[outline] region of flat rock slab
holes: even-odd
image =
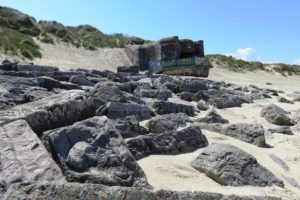
[[[281,108],[273,104],[270,104],[266,106],[261,110],[260,116],[265,118],[268,122],[277,125],[281,125],[292,126],[296,123],[287,116],[289,113]]]
[[[49,181],[64,182],[65,180],[60,169],[56,164],[50,155],[37,136],[32,130],[28,124],[25,120],[20,120],[13,122],[9,123],[0,127],[0,190],[6,191],[11,184],[19,182],[38,181],[40,182],[45,181]]]
[[[234,146],[227,144],[213,143],[204,150],[191,164],[194,168],[205,174],[212,179],[217,182],[223,185],[238,186],[248,185],[264,187],[266,186],[270,186],[274,184],[280,187],[284,187],[283,182],[276,177],[269,170],[262,166],[257,162],[256,158],[249,154]]]
[[[151,117],[151,113],[149,108],[145,105],[144,104],[128,103],[117,103],[111,102],[113,103],[108,103],[99,109],[96,114],[97,114],[98,116],[105,115],[109,118],[113,119],[122,118],[133,115],[134,116],[139,120],[145,120],[150,118]]]
[[[163,154],[174,155],[182,153],[186,153],[194,151],[199,148],[205,147],[209,144],[206,138],[202,133],[200,127],[196,126],[190,126],[179,131],[167,132],[159,134],[151,134],[140,136],[134,138],[130,138],[126,140],[128,147],[137,160],[147,156],[155,154]]]
[[[147,187],[149,186],[144,173],[128,149],[122,137],[115,127],[115,124],[106,117],[94,117],[84,121],[78,122],[70,126],[57,129],[46,132],[44,134],[45,141],[48,142],[50,150],[59,162],[68,181],[75,182],[85,182],[109,185],[132,186]]]
[[[202,192],[181,192],[162,190],[151,190],[142,188],[122,187],[106,187],[102,185],[96,184],[90,184],[68,183],[62,184],[44,183],[46,184],[38,183],[24,183],[22,184],[16,184],[12,186],[9,190],[6,195],[5,200],[16,199],[39,199],[42,197],[46,200],[50,200],[54,199],[65,200],[74,199],[78,200],[85,199],[107,199],[130,200],[160,200],[164,199],[175,200],[226,200],[232,199],[245,200],[280,200],[281,198],[266,196],[261,197],[257,196],[249,196],[225,195],[216,193]]]
[[[16,106],[10,109],[0,111],[0,125],[4,124],[21,119],[26,120],[33,130],[38,134],[40,134],[44,131],[68,125],[80,120],[85,119],[91,116],[95,113],[94,106],[91,100],[88,99],[84,91],[75,90],[71,90],[56,94],[51,96],[40,100]]]
[[[216,124],[200,123],[201,128],[204,129],[222,134],[228,136],[235,138],[248,143],[253,144],[260,147],[266,147],[266,143],[265,139],[263,126],[259,124],[247,124],[243,123],[231,124],[220,124],[218,123]]]

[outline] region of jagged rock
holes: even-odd
[[[23,96],[23,102],[21,103],[27,103],[39,100],[50,96],[54,94],[60,93],[60,91],[51,91],[51,92],[44,88],[36,87],[31,87],[30,89],[26,90],[26,91]]]
[[[46,66],[35,65],[25,64],[18,64],[13,66],[12,70],[19,71],[29,71],[46,72],[54,72],[60,70],[56,67]]]
[[[128,82],[129,80],[127,76],[126,75],[126,74],[118,72],[119,73],[112,73],[108,74],[107,78],[112,81],[117,82],[123,83],[124,82]]]
[[[294,104],[294,102],[287,99],[283,97],[278,97],[277,100],[279,102],[285,103]]]
[[[280,187],[284,187],[283,182],[276,177],[269,170],[262,166],[257,162],[256,158],[249,154],[234,146],[228,144],[214,143],[209,146],[193,161],[191,165],[196,169],[203,173],[204,173],[215,181],[223,185],[239,186],[248,185],[264,187],[266,186],[270,186],[274,184]]]
[[[82,86],[94,86],[94,84],[83,77],[79,76],[74,76],[70,77],[69,81],[74,84],[76,84]]]
[[[199,148],[207,146],[208,142],[205,136],[203,135],[199,126],[190,126],[179,131],[175,131],[167,132],[159,134],[151,134],[139,136],[134,138],[130,138],[126,140],[129,149],[136,159],[140,159],[147,156],[154,154],[169,154],[173,155],[183,153],[191,152]]]
[[[281,126],[277,128],[268,129],[269,132],[274,133],[279,133],[289,135],[293,135],[293,134],[290,127],[288,126]]]
[[[6,124],[6,123],[22,119],[26,120],[32,129],[38,134],[42,133],[43,131],[52,129],[63,126],[69,125],[79,120],[85,119],[94,115],[95,109],[93,102],[87,98],[85,91],[73,90],[69,91],[65,91],[40,100],[16,106],[10,109],[0,111],[0,125]]]
[[[217,123],[215,124],[201,123],[199,124],[202,130],[203,129],[204,129],[215,132],[235,138],[248,143],[253,144],[260,147],[265,147],[266,145],[264,133],[264,130],[261,124],[247,124],[243,123],[231,124],[223,124]]]
[[[123,138],[135,137],[142,134],[143,132],[142,128],[140,127],[138,119],[134,116],[127,116],[127,117],[120,119],[117,120],[116,125],[117,130],[118,130]]]
[[[154,101],[151,106],[157,114],[161,115],[163,114],[180,113],[184,113],[190,116],[194,116],[194,108],[192,105],[188,105],[184,104],[171,102],[165,101]]]
[[[260,116],[265,118],[268,122],[277,125],[288,125],[286,126],[292,125],[290,126],[295,125],[295,121],[294,123],[293,120],[292,120],[287,116],[288,112],[287,112],[281,108],[273,104],[270,104],[266,106],[261,110]]]
[[[180,92],[182,93],[178,93],[177,96],[181,98],[180,99],[184,100],[185,101],[192,101],[192,97],[194,96],[194,93],[186,92]]]
[[[139,71],[140,67],[138,66],[128,66],[124,67],[119,67],[117,68],[117,72],[130,73],[135,74],[139,73]]]
[[[50,77],[42,76],[37,78],[39,86],[45,88],[50,91],[54,89],[55,88],[65,89],[66,90],[80,89],[82,88],[78,85],[66,82],[61,82],[51,78]]]
[[[188,92],[195,93],[201,90],[207,90],[208,88],[207,81],[199,79],[185,79],[181,82],[180,86],[180,90],[183,92]]]
[[[168,131],[176,131],[178,127],[185,126],[188,122],[192,122],[192,121],[189,117],[189,116],[184,113],[174,113],[172,114],[166,114],[157,116],[152,118],[148,121],[146,125],[148,128],[150,133],[162,133]]]
[[[209,94],[208,90],[201,90],[199,91],[192,96],[192,101],[199,102],[201,100],[203,100],[207,102],[209,98]]]
[[[129,103],[116,103],[112,102],[106,104],[102,107],[101,107],[97,110],[96,115],[101,116],[101,115],[105,115],[109,118],[114,119],[121,118],[132,115],[136,116],[138,120],[143,120],[148,119],[151,117],[151,113],[149,109],[146,105],[141,104]]]
[[[101,83],[99,83],[94,86],[94,87],[90,92],[90,96],[92,96],[94,98],[98,99],[103,102],[107,103],[108,102],[125,102],[123,93],[122,92],[118,87],[111,85],[108,86]]]
[[[157,78],[155,78],[153,82],[153,86],[156,88],[160,88],[164,87],[170,90],[175,93],[177,93],[181,92],[180,90],[180,86],[181,80],[177,77],[170,76],[164,75],[162,75]]]
[[[212,105],[217,108],[220,109],[234,107],[241,107],[242,103],[244,103],[242,98],[240,96],[234,95],[225,95],[222,97],[218,97],[212,98],[210,97],[208,101],[209,104]]]
[[[114,123],[105,117],[95,117],[84,121],[78,122],[70,126],[61,128],[44,133],[44,137],[47,142],[52,152],[58,160],[68,181],[75,182],[85,182],[109,185],[131,186],[148,187],[149,185],[144,173],[126,146],[126,144],[120,134],[116,129]]]
[[[6,191],[11,184],[19,182],[39,181],[40,182],[45,181],[49,181],[64,182],[65,180],[63,176],[61,171],[49,154],[35,133],[31,129],[27,122],[23,120],[19,120],[0,126],[0,142],[1,140],[0,149],[0,190]]]
[[[197,108],[202,111],[205,111],[209,109],[209,105],[203,100],[200,100],[197,104]]]
[[[202,123],[213,123],[228,124],[229,122],[229,121],[223,118],[215,109],[212,109],[208,111],[205,117],[197,119],[196,121]]]
[[[42,197],[45,199],[49,200],[53,199],[66,200],[72,199],[76,200],[83,199],[107,199],[130,200],[160,200],[164,199],[175,200],[226,200],[232,199],[239,200],[280,200],[281,198],[272,197],[268,196],[248,196],[226,195],[221,194],[217,193],[201,192],[183,192],[160,190],[151,190],[142,188],[130,187],[108,187],[98,184],[90,184],[68,183],[63,184],[45,183],[20,183],[12,186],[8,191],[4,200],[17,199],[38,199]]]
[[[154,98],[162,100],[166,100],[171,97],[172,97],[172,92],[168,89],[142,89],[138,88],[134,90],[134,95],[141,98]]]

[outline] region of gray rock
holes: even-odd
[[[200,100],[197,104],[197,108],[202,111],[207,111],[209,109],[209,105],[203,100]]]
[[[140,127],[138,119],[134,116],[127,116],[127,117],[120,119],[117,120],[116,124],[116,128],[120,133],[123,138],[135,137],[139,135],[143,134],[143,129]]]
[[[95,109],[93,102],[87,98],[85,91],[75,90],[68,90],[70,91],[65,91],[59,94],[56,94],[49,97],[32,102],[16,106],[10,109],[0,111],[0,125],[6,124],[6,123],[22,119],[26,120],[33,130],[38,134],[42,133],[44,131],[64,126],[69,125],[77,121],[85,119],[94,115]]]
[[[215,107],[219,109],[235,107],[241,107],[242,103],[244,103],[243,99],[239,96],[235,95],[225,95],[221,97],[210,98],[208,101],[209,104],[214,106]]]
[[[50,91],[54,89],[55,88],[65,89],[66,90],[80,89],[82,88],[78,85],[66,82],[61,82],[56,80],[49,77],[43,76],[37,78],[39,86],[45,88]]]
[[[48,144],[51,151],[57,158],[61,166],[68,181],[75,182],[85,182],[109,185],[132,186],[145,187],[149,186],[144,173],[126,146],[126,144],[120,134],[116,129],[114,123],[105,117],[96,117],[76,123],[71,126],[49,131],[44,133],[44,137]]]
[[[23,64],[16,64],[18,65],[14,65],[12,70],[19,71],[29,71],[46,72],[54,72],[59,70],[58,67],[44,66],[37,65]]]
[[[61,171],[49,154],[35,133],[31,129],[27,122],[23,120],[19,120],[14,122],[13,122],[0,126],[0,142],[1,140],[0,149],[0,190],[6,191],[11,184],[20,182],[37,181],[41,182],[44,181],[49,181],[64,182],[65,180],[63,176]]]
[[[294,102],[287,99],[283,97],[279,97],[278,96],[277,101],[283,103],[294,104]]]
[[[217,124],[200,123],[201,128],[207,130],[212,131],[225,135],[235,138],[248,143],[253,144],[260,147],[265,147],[266,145],[264,133],[264,130],[261,124],[246,124],[242,123],[232,124],[225,124],[215,123]]]
[[[134,95],[141,98],[154,98],[162,100],[166,100],[171,97],[172,97],[172,92],[168,89],[144,89],[136,88],[138,89],[134,90]]]
[[[177,77],[164,75],[162,75],[153,80],[153,86],[156,88],[160,88],[164,87],[170,90],[175,93],[177,93],[182,92],[180,88],[180,85],[182,80]]]
[[[117,72],[121,72],[128,73],[136,74],[140,72],[139,71],[140,67],[138,66],[126,66],[124,67],[119,67],[117,68]]]
[[[241,186],[246,185],[259,186],[261,187],[270,186],[274,184],[280,187],[284,187],[283,182],[277,178],[269,170],[262,166],[257,162],[256,158],[249,154],[234,146],[227,144],[213,143],[204,150],[191,164],[194,168],[198,170],[222,185]]]
[[[194,112],[195,112],[194,108],[192,105],[188,105],[179,103],[175,103],[166,101],[154,101],[151,106],[157,114],[161,115],[163,114],[180,113],[184,113],[190,116],[194,116]]]
[[[109,118],[113,119],[122,118],[124,117],[133,115],[137,117],[138,120],[143,120],[148,119],[151,117],[151,113],[149,109],[146,105],[141,104],[127,103],[117,103],[111,102],[113,103],[108,103],[103,106],[97,110],[96,115],[101,116],[101,115],[105,115]]]
[[[164,199],[173,200],[226,200],[232,199],[239,200],[280,200],[281,198],[272,197],[268,196],[248,196],[226,195],[216,193],[202,192],[181,192],[161,190],[151,190],[142,188],[130,187],[108,187],[98,184],[90,184],[68,183],[63,184],[45,183],[22,183],[13,185],[9,190],[6,195],[5,200],[18,199],[40,199],[41,197],[46,200],[50,200],[55,199],[64,200],[75,199],[73,200],[94,199],[107,199],[130,200],[160,200]]]
[[[175,113],[171,114],[166,114],[157,116],[152,118],[148,121],[146,125],[149,130],[150,133],[162,133],[168,131],[176,131],[178,127],[186,126],[187,123],[192,121],[189,117],[189,116],[184,113]]]
[[[293,135],[291,128],[288,126],[281,126],[277,128],[268,129],[269,132],[274,133],[279,133],[289,135]]]
[[[188,92],[195,93],[201,90],[207,90],[208,88],[207,84],[208,84],[206,80],[198,79],[185,79],[181,82],[180,86],[180,90],[183,92]]]
[[[223,118],[215,109],[212,109],[208,111],[205,117],[197,119],[196,122],[205,123],[213,123],[228,124],[229,122],[229,121]]]
[[[181,97],[179,98],[185,101],[192,101],[192,97],[194,96],[194,93],[186,92],[180,92],[182,93],[178,93],[177,96]]]
[[[167,132],[159,134],[150,134],[127,139],[126,141],[129,149],[136,159],[140,159],[147,156],[155,154],[169,154],[174,155],[182,153],[187,153],[206,146],[209,144],[206,138],[202,133],[200,127],[196,126],[190,126],[179,131],[175,131]]]
[[[23,102],[21,103],[26,103],[36,101],[50,96],[54,94],[60,93],[62,91],[51,91],[51,92],[44,88],[36,87],[31,87],[30,89],[26,90],[26,91],[23,96]]]
[[[268,122],[277,125],[283,125],[290,126],[295,125],[295,122],[292,120],[287,116],[288,112],[287,112],[281,108],[273,104],[270,104],[266,106],[261,110],[260,116],[265,118]]]
[[[70,77],[69,81],[74,84],[76,84],[82,86],[94,86],[94,84],[83,77],[81,76],[75,76],[77,75]]]

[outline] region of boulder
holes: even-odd
[[[140,127],[138,119],[137,120],[136,116],[127,116],[127,117],[119,119],[117,119],[116,124],[116,128],[119,132],[123,138],[135,137],[139,135],[143,134],[143,129]]]
[[[138,88],[134,90],[134,95],[141,98],[154,98],[162,100],[166,100],[171,97],[172,97],[172,92],[168,89],[142,89]]]
[[[117,72],[121,72],[126,73],[136,74],[140,72],[139,71],[140,67],[138,66],[126,66],[124,67],[119,67],[117,68]]]
[[[239,96],[235,95],[224,95],[221,97],[210,97],[208,101],[209,104],[219,109],[229,108],[234,107],[241,107],[242,103],[244,103],[243,99]]]
[[[184,113],[174,113],[170,114],[167,114],[156,116],[152,118],[147,122],[146,126],[148,129],[150,133],[162,133],[168,131],[175,131],[178,129],[177,128],[186,126],[187,123],[191,123],[192,121],[189,117],[189,116]]]
[[[51,92],[44,88],[38,87],[31,87],[30,89],[26,90],[26,91],[23,96],[23,102],[21,103],[27,103],[39,100],[45,98],[46,98],[54,94],[60,93],[62,91],[51,91]]]
[[[261,124],[247,124],[243,123],[231,124],[222,124],[218,123],[214,124],[214,123],[210,124],[206,123],[200,123],[201,128],[204,129],[222,134],[228,136],[235,138],[248,143],[253,144],[259,147],[265,147],[266,145],[264,133],[264,130]]]
[[[208,111],[205,117],[197,119],[196,122],[205,123],[213,123],[228,124],[229,122],[229,121],[223,118],[215,109],[212,109]]]
[[[240,149],[234,146],[227,144],[213,143],[204,150],[191,164],[194,168],[205,174],[212,179],[218,183],[222,185],[237,186],[242,186],[247,185],[263,187],[267,186],[276,185],[280,187],[284,187],[283,182],[277,178],[274,174],[264,167],[257,162],[256,158]]]
[[[139,136],[134,138],[130,138],[126,140],[129,149],[136,159],[140,159],[147,156],[155,154],[168,154],[173,155],[195,151],[196,149],[204,147],[208,145],[208,142],[205,136],[203,135],[199,126],[190,126],[179,131],[175,131],[167,132],[159,134],[151,134]]]
[[[75,76],[77,75],[70,77],[69,81],[74,84],[76,84],[82,86],[94,86],[94,84],[83,77],[79,76]]]
[[[209,200],[226,200],[230,199],[247,200],[279,200],[282,198],[278,198],[269,196],[250,196],[226,195],[217,193],[201,192],[200,191],[194,192],[182,192],[162,190],[151,190],[142,188],[130,187],[118,187],[120,186],[109,187],[98,184],[90,184],[68,183],[63,184],[47,183],[20,183],[12,186],[7,193],[4,200],[17,199],[39,199],[42,197],[47,200],[54,199],[64,200],[75,199],[77,200],[82,199],[107,199],[130,200],[160,200],[164,199],[177,200],[198,200],[202,199]]]
[[[192,105],[188,105],[184,104],[171,102],[165,101],[154,101],[151,106],[157,114],[161,115],[163,114],[180,113],[184,113],[190,116],[194,116],[194,112],[195,112],[194,108]]]
[[[178,93],[177,96],[181,99],[185,101],[192,101],[192,97],[194,96],[194,93],[186,92],[180,92],[182,93]]]
[[[142,104],[128,103],[120,103],[110,102],[112,103],[108,103],[101,107],[97,110],[96,115],[101,116],[101,115],[105,115],[109,118],[113,119],[122,118],[124,117],[133,115],[137,117],[138,120],[143,120],[148,119],[151,117],[151,113],[149,109],[146,105]]]
[[[273,104],[269,104],[262,109],[260,113],[260,116],[265,118],[268,122],[277,125],[283,125],[290,126],[295,125],[295,122],[288,117],[287,114],[290,114],[281,108]]]
[[[293,135],[292,131],[290,127],[291,126],[280,126],[280,127],[268,129],[269,132],[274,133],[279,133],[287,135]]]
[[[205,80],[200,79],[196,79],[188,78],[190,79],[185,79],[181,82],[180,86],[180,90],[183,92],[188,92],[195,93],[201,90],[207,90],[208,88],[208,82]]]
[[[105,117],[94,117],[84,121],[78,122],[73,125],[49,131],[44,133],[44,138],[47,142],[51,151],[59,162],[68,181],[73,182],[84,182],[102,184],[111,186],[116,185],[131,187],[133,186],[140,187],[148,187],[149,185],[144,173],[128,149],[122,137],[110,120]]]
[[[23,120],[18,120],[13,122],[0,126],[0,142],[1,140],[0,149],[0,190],[6,191],[10,185],[14,183],[36,181],[40,182],[47,181],[65,182],[65,180],[60,169],[56,164],[50,155],[37,136],[32,130],[27,122]]]
[[[66,82],[61,82],[46,76],[42,76],[37,78],[39,86],[45,88],[50,91],[54,89],[54,88],[58,88],[68,90],[73,90],[80,89],[82,88],[78,85]]]
[[[277,101],[283,103],[294,104],[294,102],[287,99],[283,97],[279,97],[278,96]]]
[[[207,111],[209,109],[209,105],[203,100],[200,100],[197,104],[197,108],[202,111]]]
[[[160,75],[159,77],[154,79],[153,82],[153,87],[158,88],[166,88],[170,90],[175,93],[183,92],[180,89],[180,87],[181,79],[177,77],[164,75]]]
[[[58,67],[46,66],[35,65],[27,64],[18,64],[13,66],[12,70],[17,71],[29,71],[46,72],[54,72],[59,70]]]
[[[40,100],[16,106],[10,109],[0,111],[0,125],[6,124],[6,123],[22,119],[27,121],[31,128],[38,134],[42,133],[44,131],[56,128],[63,126],[69,125],[77,121],[85,119],[94,115],[95,109],[93,102],[87,98],[87,94],[83,91],[77,90],[72,90],[59,93]]]

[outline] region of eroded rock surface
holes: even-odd
[[[270,186],[274,184],[280,187],[284,186],[283,182],[280,180],[273,174],[264,167],[259,164],[255,158],[251,155],[234,146],[228,144],[214,143],[208,147],[193,161],[191,165],[196,169],[203,173],[204,173],[215,181],[223,185],[239,186],[248,185],[264,187],[266,186]]]
[[[277,125],[286,125],[290,126],[295,125],[295,122],[288,117],[288,115],[289,113],[281,108],[273,104],[272,104],[265,106],[261,111],[260,115],[265,118],[268,122]]]

